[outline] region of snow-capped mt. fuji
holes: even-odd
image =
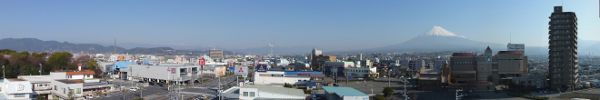
[[[440,26],[434,26],[429,32],[424,35],[433,36],[439,36],[452,37],[456,37],[459,36],[454,33],[447,30]]]
[[[464,37],[447,30],[440,26],[434,26],[428,33],[422,34],[403,42],[399,44],[389,46],[378,49],[388,51],[397,51],[416,52],[420,52],[443,51],[463,51],[482,50],[487,46],[499,48],[504,46],[499,44],[481,42],[468,39]]]

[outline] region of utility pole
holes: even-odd
[[[39,75],[42,75],[42,70],[43,68],[42,63],[39,63],[39,67],[40,66],[38,73],[39,71]]]
[[[218,91],[218,96],[219,100],[222,100],[221,91],[221,81],[219,76],[217,76],[218,78],[218,89],[217,93]]]
[[[388,76],[387,74],[388,82],[388,87],[391,87],[391,79],[389,78],[391,78],[390,74],[390,70],[388,68],[387,72]]]
[[[4,65],[2,65],[2,78],[6,78],[6,67],[5,69]]]
[[[2,65],[3,73],[3,78],[7,78],[5,76],[5,65]]]
[[[409,98],[407,94],[408,90],[407,92],[407,84],[410,82],[403,76],[401,76],[401,80],[404,84],[403,85],[404,89],[403,90],[403,95],[405,99],[403,100],[409,100]]]
[[[143,86],[141,86],[142,88],[139,88],[140,93],[140,98],[142,98],[143,100]],[[139,87],[139,85],[137,86]]]

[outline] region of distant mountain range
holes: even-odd
[[[6,38],[0,40],[0,49],[10,49],[20,51],[48,52],[60,51],[64,51],[76,53],[82,52],[91,53],[110,53],[114,52],[119,53],[142,54],[160,54],[158,55],[167,54],[178,54],[193,55],[206,54],[209,50],[176,50],[170,47],[158,47],[146,48],[138,47],[130,49],[126,49],[121,47],[109,46],[104,46],[97,44],[79,44],[66,42],[50,41],[45,41],[34,38]],[[224,51],[225,54],[231,54],[231,51]]]
[[[506,50],[506,44],[491,43],[472,40],[449,31],[440,26],[434,26],[430,31],[405,41],[401,43],[382,47],[362,50],[357,50],[349,49],[345,51],[325,51],[326,54],[341,54],[364,53],[384,53],[388,52],[405,53],[420,53],[443,52],[482,52],[488,45],[495,52],[503,50]],[[105,46],[97,44],[79,44],[66,42],[50,41],[45,41],[33,38],[6,38],[0,40],[0,49],[11,49],[21,51],[43,51],[48,52],[59,51],[96,53],[110,53],[114,51],[118,53],[143,54],[183,54],[190,55],[207,54],[208,50],[177,50],[170,47],[159,47],[145,48],[139,47],[128,49],[120,47],[110,46]],[[315,48],[315,47],[308,46],[282,47],[276,46],[263,46],[265,47],[260,47],[244,49],[228,50],[224,50],[225,55],[226,54],[248,54],[267,55],[272,48],[273,54],[280,55],[286,55],[309,54],[311,49]],[[600,41],[580,40],[578,46],[580,56],[581,55],[600,55]],[[548,48],[544,46],[537,47],[533,46],[526,46],[525,51],[526,55],[547,55]]]

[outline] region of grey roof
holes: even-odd
[[[273,86],[261,85],[246,85],[241,88],[257,88],[259,91],[272,93],[276,94],[280,94],[294,96],[306,96],[302,90],[301,89],[289,88]]]

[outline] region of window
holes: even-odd
[[[249,94],[250,97],[255,97],[255,92],[250,92],[250,96]]]
[[[81,94],[81,88],[78,88],[74,91],[76,91],[76,94]]]
[[[248,96],[248,92],[243,92],[243,96],[247,97]]]
[[[21,97],[25,97],[27,95],[25,94],[16,94],[13,96],[17,98]]]

